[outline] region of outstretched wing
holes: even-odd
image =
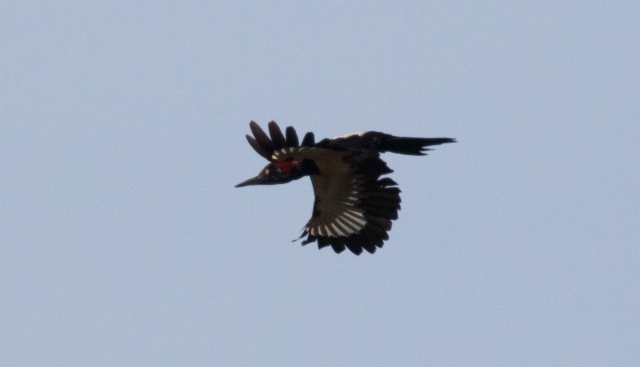
[[[269,121],[268,128],[270,137],[264,132],[256,122],[250,120],[250,128],[254,137],[246,135],[247,140],[256,152],[271,162],[275,161],[274,153],[279,151],[284,152],[289,151],[300,146],[297,134],[295,130],[291,125],[287,127],[284,135],[275,121]],[[302,146],[311,146],[315,145],[313,133],[307,133],[303,140]]]
[[[344,251],[345,247],[358,256],[364,250],[373,253],[388,239],[387,231],[391,230],[391,220],[397,219],[400,206],[399,190],[396,183],[389,178],[381,178],[379,176],[393,172],[380,158],[378,152],[364,151],[336,151],[317,149],[323,152],[317,155],[315,161],[320,174],[311,176],[315,196],[315,200],[312,217],[304,228],[302,237],[307,236],[302,245],[317,241],[319,248],[330,246],[338,253]]]

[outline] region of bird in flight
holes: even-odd
[[[295,129],[288,125],[284,135],[274,120],[268,123],[269,136],[252,120],[249,125],[254,137],[246,136],[249,143],[255,151],[270,162],[258,175],[235,186],[284,184],[308,175],[311,180],[315,197],[311,219],[307,223],[300,238],[307,236],[302,245],[317,241],[319,249],[330,246],[338,254],[347,248],[356,255],[362,254],[363,249],[372,254],[389,238],[387,233],[391,228],[391,221],[397,219],[400,208],[400,190],[392,179],[382,176],[393,172],[380,157],[380,153],[389,152],[416,156],[425,155],[426,147],[455,142],[452,138],[426,138],[398,137],[374,131],[357,133],[330,139],[324,139],[316,143],[313,132],[308,132],[300,144]]]

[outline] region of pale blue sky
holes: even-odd
[[[640,362],[640,4],[636,1],[592,2],[376,2],[121,2],[2,2],[0,11],[0,366],[629,366]],[[314,130],[317,139],[365,130],[420,137],[448,136],[460,142],[439,147],[427,157],[384,155],[402,191],[403,207],[384,247],[374,255],[353,256],[292,243],[311,214],[313,195],[308,178],[287,185],[236,189],[232,186],[256,174],[266,162],[244,141],[252,118],[263,126],[272,119],[303,133]]]

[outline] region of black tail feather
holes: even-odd
[[[395,137],[392,136],[387,139],[381,139],[380,144],[380,151],[385,152],[391,152],[399,154],[412,155],[425,155],[424,151],[431,150],[425,147],[429,146],[438,145],[446,143],[453,143],[457,140],[449,138],[417,138]]]

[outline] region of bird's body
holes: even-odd
[[[303,245],[317,241],[319,248],[330,246],[338,253],[347,248],[358,256],[363,250],[373,253],[389,238],[387,233],[391,228],[391,220],[396,220],[400,204],[399,190],[396,183],[388,177],[379,177],[392,172],[380,158],[380,153],[389,152],[410,155],[425,155],[426,146],[455,142],[449,138],[403,138],[377,132],[363,132],[315,142],[313,133],[307,133],[300,145],[295,130],[287,126],[285,138],[275,121],[268,124],[270,139],[255,122],[251,121],[250,126],[255,138],[246,135],[250,145],[261,155],[271,162],[259,175],[236,186],[240,187],[249,185],[286,183],[305,176],[310,176],[315,196],[312,217],[304,228],[301,238],[306,235]]]

